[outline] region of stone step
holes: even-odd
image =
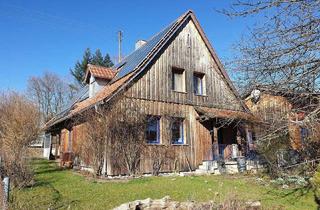
[[[210,171],[206,170],[196,169],[194,172],[197,174],[201,175],[201,174],[205,175],[203,174],[215,174],[215,171]]]

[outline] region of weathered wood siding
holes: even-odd
[[[181,104],[199,105],[203,106],[237,110],[241,110],[243,109],[235,95],[227,84],[219,70],[217,65],[192,21],[190,20],[175,37],[168,45],[155,62],[148,67],[142,77],[137,80],[128,90],[126,94],[130,97],[143,99]],[[185,69],[186,83],[186,92],[184,93],[173,91],[171,85],[172,71],[172,67],[177,67]],[[199,96],[194,94],[193,89],[193,72],[205,73],[205,80],[206,96]]]
[[[276,96],[268,94],[262,93],[258,102],[254,103],[251,99],[251,98],[246,99],[245,103],[252,113],[260,119],[264,121],[270,122],[274,119],[280,119],[284,120],[288,119],[288,116],[291,111],[291,107],[292,107],[288,100],[284,97],[280,96]]]
[[[245,103],[251,111],[255,116],[265,122],[272,124],[276,122],[278,123],[280,122],[287,123],[288,127],[288,132],[291,143],[292,148],[297,149],[301,148],[301,128],[298,124],[294,122],[295,120],[295,113],[292,113],[291,108],[292,110],[292,104],[285,97],[281,96],[277,96],[265,93],[262,93],[259,100],[256,103],[252,101],[250,97],[246,99]],[[269,128],[265,124],[264,126],[258,125],[255,129],[258,135],[260,135],[260,133],[264,133],[264,130]]]
[[[240,111],[244,110],[242,106],[223,77],[197,29],[192,21],[188,21],[184,26],[167,45],[154,62],[150,64],[140,78],[136,79],[132,86],[125,92],[126,96],[139,105],[144,114],[162,116],[160,136],[162,145],[170,145],[173,149],[176,160],[171,162],[164,167],[162,171],[170,171],[174,170],[174,163],[178,163],[178,170],[189,170],[189,166],[193,170],[197,168],[203,161],[212,159],[212,138],[210,132],[213,128],[212,125],[200,123],[197,119],[198,115],[193,106],[200,106],[220,108]],[[184,118],[185,145],[171,145],[168,129],[169,123],[165,116],[179,117]],[[172,67],[184,68],[186,92],[177,92],[172,90]],[[195,95],[193,85],[193,72],[205,74],[205,96]],[[146,173],[152,171],[152,161],[150,157],[145,156],[141,162],[141,171]],[[114,169],[112,173],[117,174],[124,172]],[[160,145],[150,145],[150,150]],[[127,101],[124,103],[131,103]]]
[[[128,98],[119,103],[135,104],[133,106],[139,106],[143,114],[150,115],[161,116],[160,121],[160,145],[148,145],[148,150],[151,150],[162,145],[168,145],[175,158],[163,167],[161,171],[174,171],[172,170],[188,171],[190,166],[193,171],[205,160],[211,159],[211,147],[212,145],[210,131],[210,125],[204,125],[197,120],[198,114],[191,105],[187,105],[154,101],[139,99]],[[170,128],[169,117],[177,117],[184,118],[184,130],[185,144],[181,145],[171,145]],[[146,153],[140,162],[141,172],[148,173],[152,172],[152,159]],[[127,173],[123,170],[119,170],[115,165],[112,165],[112,174],[114,175],[118,174]]]
[[[80,124],[72,127],[70,130],[66,129],[61,130],[60,135],[60,143],[61,147],[60,148],[62,153],[65,152],[71,152],[67,150],[70,148],[69,147],[69,143],[70,144],[71,150],[73,153],[78,153],[79,151],[79,145],[81,140],[85,139],[84,129],[84,124]],[[72,137],[71,138],[71,139],[68,138]]]
[[[151,150],[162,145],[167,145],[171,148],[175,158],[164,166],[162,171],[171,171],[175,170],[186,171],[190,169],[194,170],[205,160],[212,160],[212,138],[210,132],[213,128],[211,124],[200,123],[197,119],[198,115],[193,106],[220,108],[243,111],[243,107],[221,73],[214,59],[210,53],[204,41],[196,28],[195,24],[190,19],[167,45],[159,55],[132,84],[125,92],[126,98],[119,102],[121,107],[121,103],[137,103],[143,113],[148,115],[161,116],[160,135],[161,145],[149,145],[147,149]],[[184,118],[184,134],[185,144],[181,145],[172,145],[169,133],[169,119],[165,116]],[[184,68],[186,92],[177,92],[172,90],[172,67]],[[205,91],[206,95],[200,96],[194,94],[193,81],[193,72],[205,74]],[[115,166],[116,161],[112,159],[112,150],[108,155],[107,159],[108,165],[108,174],[113,175],[126,173],[125,169],[120,169]],[[152,159],[145,154],[140,164],[142,173],[152,172]],[[67,148],[68,136],[66,131],[64,135],[64,152]],[[78,132],[74,127],[75,133],[74,140],[77,146]]]

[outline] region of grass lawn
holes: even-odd
[[[215,200],[213,201],[221,202],[227,198],[236,195],[239,199],[254,200],[260,200],[264,208],[275,209],[282,207],[282,209],[295,209],[300,210],[317,209],[311,191],[301,196],[298,191],[277,189],[271,186],[267,187],[257,184],[254,177],[248,176],[213,176],[169,177],[149,177],[119,182],[112,181],[98,182],[87,179],[83,176],[76,173],[71,170],[59,170],[54,162],[43,160],[33,160],[36,175],[35,178],[36,183],[33,187],[12,191],[13,209],[67,209],[70,205],[70,209],[111,209],[123,203],[137,199],[154,198],[161,198],[168,195],[174,200],[183,201],[191,200],[202,201]]]

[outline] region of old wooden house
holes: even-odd
[[[115,97],[122,95],[126,99],[117,103],[127,103],[134,102],[141,105],[141,112],[151,116],[157,116],[146,125],[147,132],[152,135],[147,135],[146,144],[151,148],[163,145],[171,146],[177,155],[177,163],[180,171],[195,170],[206,161],[215,161],[220,158],[231,159],[241,155],[245,156],[251,148],[251,123],[254,118],[246,105],[242,101],[199,23],[192,11],[188,11],[161,31],[146,41],[139,40],[133,52],[112,68],[107,68],[89,65],[85,80],[87,86],[69,106],[46,124],[47,139],[53,147],[57,147],[55,155],[62,157],[67,154],[72,154],[77,146],[82,124],[77,123],[74,118],[90,110],[94,110],[98,106],[107,106]],[[107,154],[104,174],[115,175],[126,172],[119,172],[109,159],[112,154]],[[152,169],[147,156],[140,164],[142,173],[149,173]],[[168,129],[169,120],[163,115],[170,115],[174,125]],[[168,163],[163,171],[173,171],[172,163]]]
[[[254,130],[255,130],[253,139],[260,138],[263,133],[267,131],[271,124],[278,126],[279,132],[282,131],[285,136],[289,140],[291,148],[297,151],[301,150],[308,139],[310,140],[319,141],[320,131],[320,124],[314,120],[311,125],[306,119],[310,113],[311,113],[319,106],[319,93],[304,93],[285,91],[274,89],[267,89],[262,87],[251,90],[244,96],[246,105],[256,117],[264,123],[256,124]],[[276,130],[271,128],[270,132],[274,132]]]

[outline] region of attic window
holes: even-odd
[[[172,68],[172,90],[179,92],[186,92],[185,85],[185,70],[181,68],[173,67]]]
[[[196,95],[204,95],[206,94],[205,81],[205,74],[201,73],[194,72],[193,76],[193,80],[194,92]]]

